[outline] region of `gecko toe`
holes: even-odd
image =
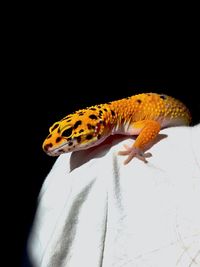
[[[145,153],[141,150],[137,148],[133,147],[129,147],[128,145],[124,145],[125,150],[124,151],[120,151],[119,150],[118,155],[127,156],[128,156],[126,160],[124,162],[125,166],[127,164],[135,157],[141,160],[145,163],[147,163],[149,162],[145,159],[148,158],[149,158],[153,155],[149,152]]]

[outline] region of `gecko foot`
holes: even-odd
[[[141,150],[137,148],[133,147],[129,147],[128,145],[124,145],[124,146],[126,150],[122,151],[120,151],[119,150],[118,155],[128,155],[127,159],[124,162],[125,165],[129,163],[134,157],[136,157],[146,163],[149,162],[145,159],[151,157],[152,155],[153,154],[149,153],[150,152],[145,153]]]

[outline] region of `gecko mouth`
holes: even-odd
[[[87,142],[81,142],[81,138],[80,137],[76,137],[72,139],[74,140],[69,140],[59,145],[58,143],[56,147],[50,143],[46,144],[43,148],[46,154],[50,156],[58,156],[61,154],[65,153],[79,150],[83,150],[99,144],[100,143],[107,137],[105,135],[103,138],[99,139],[97,137],[94,139],[93,140],[89,134]],[[89,138],[90,136],[90,140]]]
[[[75,139],[74,141],[70,141],[66,142],[65,143],[53,148],[48,145],[47,144],[44,148],[44,152],[45,151],[47,155],[52,156],[59,156],[60,154],[69,152],[75,149],[77,143]]]

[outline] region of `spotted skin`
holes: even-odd
[[[136,135],[137,137],[131,148],[125,145],[125,150],[119,152],[119,155],[128,156],[124,162],[126,164],[136,157],[145,162],[147,162],[146,158],[150,157],[151,153],[144,153],[146,148],[156,137],[161,129],[167,127],[185,125],[189,125],[191,121],[191,116],[189,111],[185,105],[178,100],[164,94],[148,93],[144,93],[128,97],[123,99],[89,107],[85,109],[79,110],[65,117],[51,126],[49,130],[49,134],[43,144],[43,149],[49,156],[57,156],[63,153],[86,149],[99,144],[105,140],[108,136],[115,134]]]

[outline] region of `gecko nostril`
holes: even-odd
[[[45,151],[49,151],[47,150],[53,146],[53,145],[54,144],[50,143],[48,144],[47,144],[43,147]]]

